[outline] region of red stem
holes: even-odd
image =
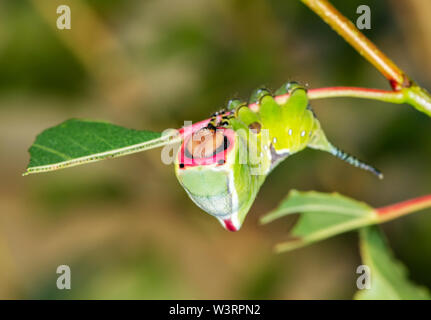
[[[396,217],[400,216],[417,211],[430,207],[431,207],[431,195],[426,195],[424,196],[408,200],[398,203],[390,205],[375,209],[380,221],[392,220]]]

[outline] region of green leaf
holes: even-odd
[[[291,237],[288,241],[281,243],[276,246],[276,251],[280,252],[292,250],[329,237],[370,224],[375,223],[377,216],[374,209],[366,204],[335,193],[330,194],[326,193],[321,193],[313,191],[309,192],[300,192],[293,189],[286,198],[281,203],[279,207],[268,214],[261,219],[261,223],[267,223],[284,216],[296,213],[301,213],[300,218],[292,230]]]
[[[69,167],[130,154],[139,152],[162,146],[177,141],[178,135],[174,132],[163,135],[160,133],[150,131],[129,129],[105,122],[88,120],[70,119],[54,127],[47,129],[37,136],[36,140],[29,149],[30,157],[30,162],[24,175],[41,172],[51,171]]]
[[[429,292],[425,288],[417,286],[408,280],[406,268],[398,261],[394,257],[386,243],[384,236],[378,227],[368,227],[360,229],[360,248],[363,264],[370,268],[371,288],[359,290],[355,296],[355,299],[431,299]]]

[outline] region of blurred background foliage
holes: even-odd
[[[377,207],[431,192],[431,150],[430,119],[408,106],[353,99],[315,100],[313,106],[330,139],[344,149],[375,165],[385,173],[385,179],[380,181],[323,153],[307,150],[286,161],[267,179],[241,231],[231,234],[192,203],[177,182],[172,168],[162,164],[158,150],[53,173],[21,177],[28,160],[27,150],[38,133],[71,117],[103,119],[127,127],[160,131],[181,126],[185,120],[199,121],[220,108],[232,97],[247,99],[253,88],[264,85],[275,89],[288,80],[296,80],[312,88],[343,85],[389,88],[385,79],[299,1],[271,0],[129,0],[125,1],[103,0],[2,0],[0,4],[0,189],[0,298],[178,298],[205,299],[229,298],[318,299],[351,298],[356,290],[356,267],[360,264],[356,233],[349,233],[288,254],[276,255],[271,251],[274,244],[286,238],[292,219],[262,227],[258,225],[258,217],[275,207],[291,188],[327,192],[336,191]],[[431,11],[430,1],[367,0],[334,1],[334,5],[350,19],[357,20],[356,7],[367,3],[372,11],[372,29],[364,32],[413,78],[426,88],[431,89],[431,20],[425,15]],[[427,210],[383,225],[396,256],[406,264],[414,281],[431,287],[431,211]],[[72,272],[72,291],[56,290],[56,267],[63,264],[70,265]],[[56,7],[61,4],[70,5],[72,15],[72,30],[56,30]]]

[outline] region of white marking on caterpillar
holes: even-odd
[[[292,135],[292,129],[289,129],[288,132],[289,135]]]
[[[301,137],[304,137],[306,133],[305,129],[304,131],[301,132]]]
[[[273,140],[274,145],[277,141],[277,138],[275,136],[273,139]]]

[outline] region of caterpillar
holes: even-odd
[[[280,162],[292,155],[303,150],[307,147],[328,152],[334,156],[356,167],[369,171],[381,179],[383,175],[380,171],[339,149],[329,142],[309,103],[306,89],[295,82],[288,82],[275,92],[275,95],[288,95],[288,99],[280,105],[268,89],[257,89],[252,95],[249,102],[258,107],[251,109],[247,103],[236,100],[229,101],[226,108],[213,114],[210,119],[203,124],[192,126],[188,133],[184,132],[184,137],[175,160],[175,172],[179,182],[193,202],[203,210],[218,219],[224,228],[230,231],[236,231],[240,229],[260,189],[266,178]]]

